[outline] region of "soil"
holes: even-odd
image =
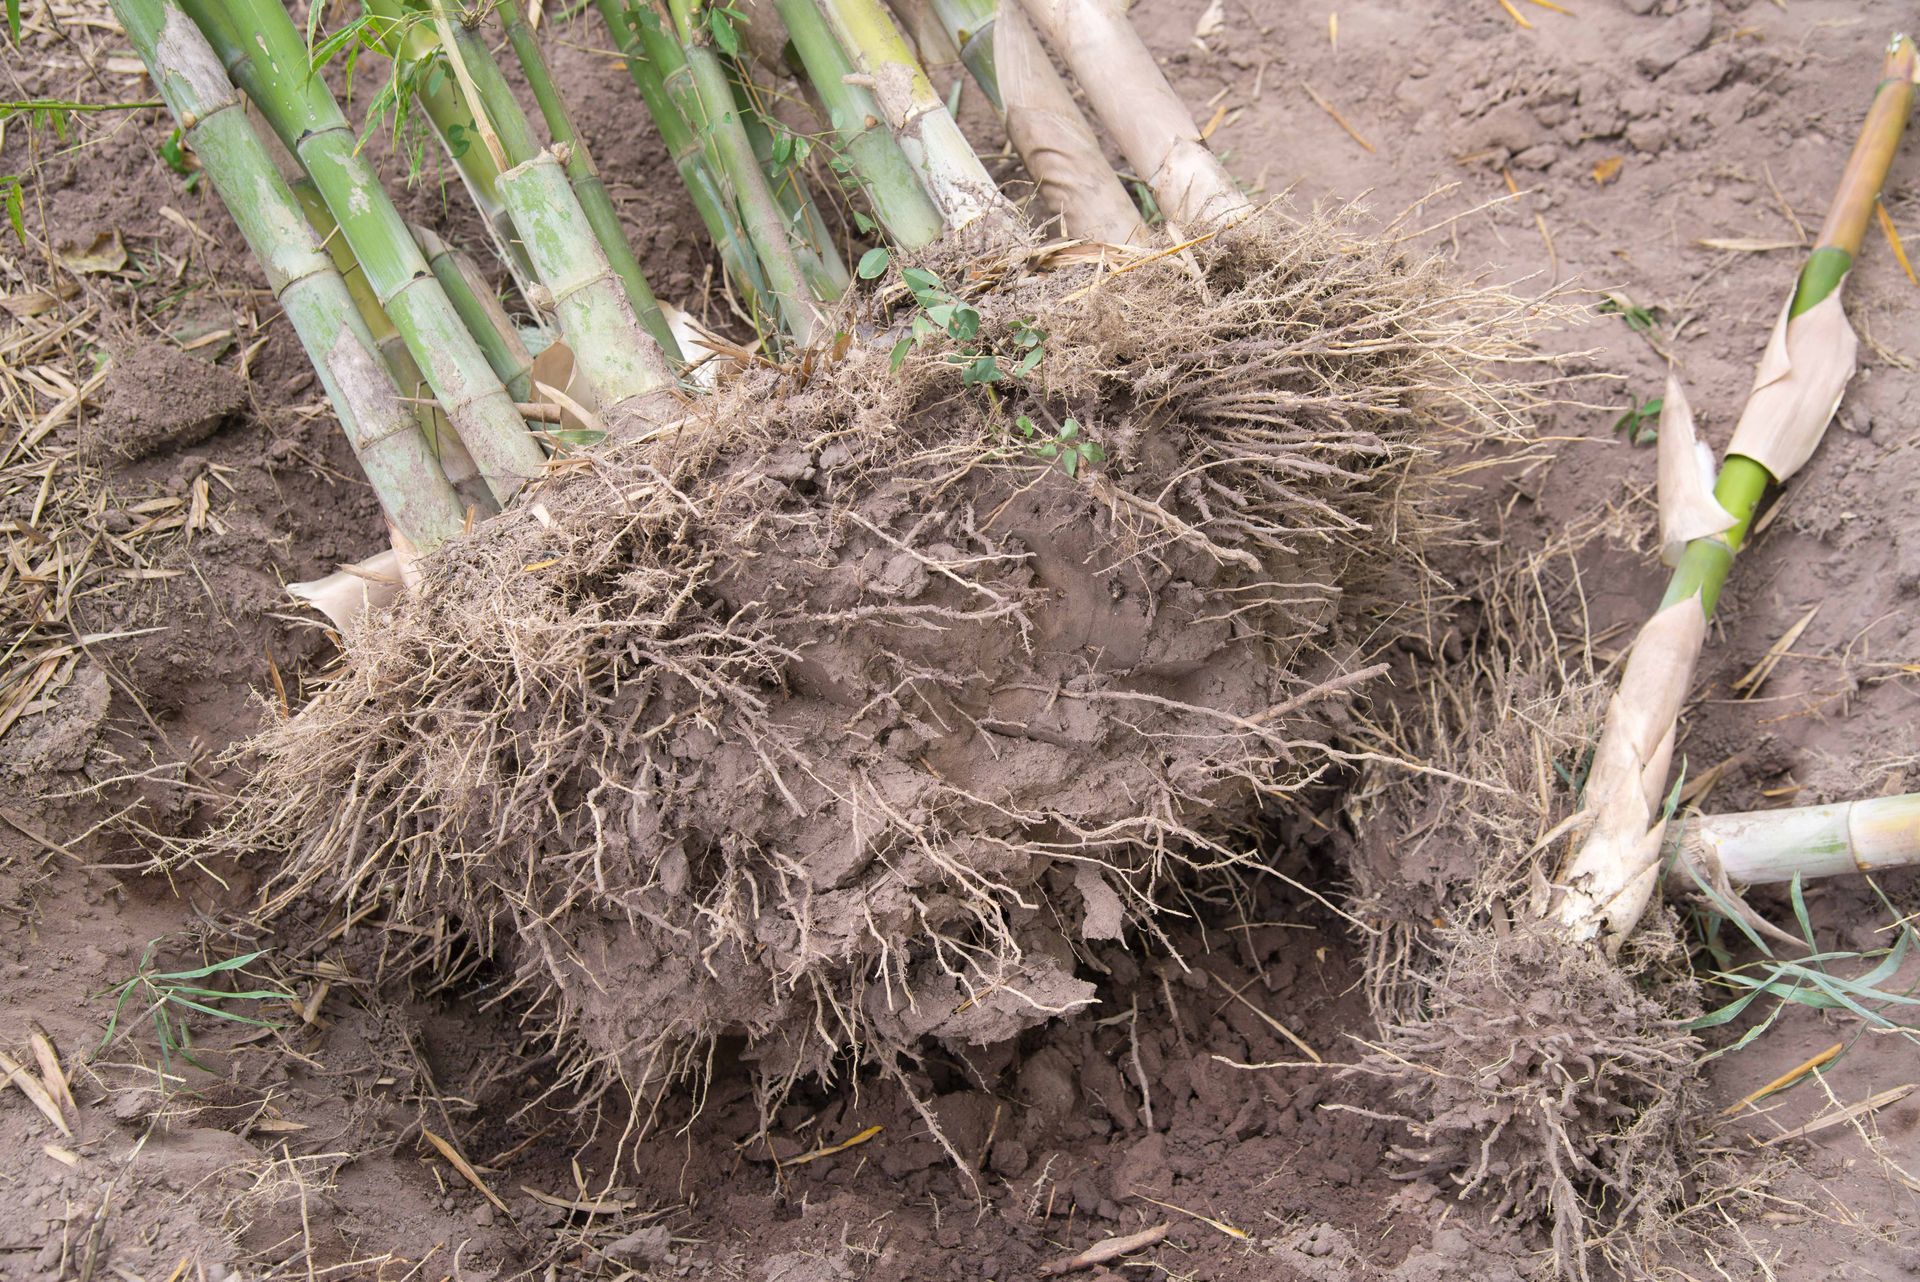
[[[1160,948],[1093,940],[1076,969],[1096,1003],[973,1054],[931,1048],[908,1075],[805,1083],[767,1120],[734,1045],[718,1048],[704,1093],[667,1095],[644,1140],[622,1132],[624,1098],[582,1099],[504,991],[512,976],[456,939],[359,930],[281,942],[242,924],[270,867],[178,861],[240,784],[228,747],[307,700],[334,669],[334,639],[283,592],[381,546],[379,515],[295,342],[205,183],[191,189],[156,153],[171,124],[139,110],[79,120],[69,140],[9,121],[4,170],[24,175],[28,246],[0,253],[6,438],[0,476],[6,685],[0,695],[0,1049],[32,1070],[36,1030],[58,1051],[75,1099],[59,1130],[18,1088],[0,1096],[0,1278],[452,1277],[1017,1278],[1104,1238],[1169,1223],[1165,1241],[1083,1275],[1277,1279],[1527,1277],[1546,1268],[1549,1235],[1410,1172],[1384,1087],[1301,1059],[1353,1062],[1375,1036],[1357,933],[1340,915],[1339,807],[1275,814],[1259,839],[1271,876],[1219,883]],[[1653,556],[1652,457],[1613,428],[1677,363],[1708,441],[1724,443],[1762,342],[1852,135],[1885,37],[1905,15],[1891,2],[1592,0],[1566,7],[1458,5],[1325,4],[1141,1],[1133,17],[1235,173],[1302,206],[1360,198],[1412,245],[1525,291],[1610,292],[1619,307],[1551,340],[1597,382],[1542,425],[1554,456],[1484,473],[1460,506],[1480,540],[1522,553],[1544,548],[1561,640],[1604,668],[1661,591]],[[1915,286],[1879,238],[1847,283],[1863,363],[1834,431],[1764,524],[1718,616],[1681,747],[1711,809],[1763,808],[1913,787],[1920,535],[1915,533]],[[1835,1013],[1798,1008],[1704,1069],[1707,1107],[1728,1106],[1836,1041],[1845,1049],[1824,1073],[1715,1124],[1710,1134],[1757,1189],[1664,1265],[1695,1276],[1899,1277],[1914,1274],[1920,1096],[1764,1151],[1754,1143],[1913,1080],[1911,1042]],[[624,79],[585,22],[560,32],[553,53],[656,289],[721,325],[728,321],[694,218]],[[115,986],[137,972],[153,940],[152,969],[186,970],[262,947],[247,972],[294,997],[258,1005],[275,1029],[194,1016],[194,1062],[161,1054],[146,1000],[130,1002],[106,1042]],[[149,92],[96,6],[55,34],[46,7],[28,4],[27,56],[8,59],[8,96],[128,102]],[[1920,882],[1810,886],[1812,924],[1830,947],[1871,949],[1920,904]],[[483,243],[457,192],[425,180],[404,203],[457,242]],[[1920,227],[1920,162],[1906,149],[1887,192],[1891,223]],[[1734,685],[1806,618],[1757,689]],[[1790,923],[1778,896],[1755,905]]]

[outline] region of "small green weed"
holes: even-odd
[[[1022,383],[1045,361],[1047,332],[1035,318],[1017,318],[1009,325],[1010,351],[987,350],[980,340],[982,319],[977,309],[946,289],[936,274],[919,267],[902,268],[901,277],[918,307],[909,320],[909,332],[891,347],[890,369],[898,371],[913,348],[942,334],[956,345],[943,359],[960,368],[962,385],[982,387],[997,410],[1002,405],[997,386]],[[1057,431],[1045,431],[1027,414],[1014,417],[1014,430],[1019,432],[1021,452],[1058,462],[1069,477],[1106,458],[1105,449],[1085,435],[1082,425],[1068,416]],[[858,278],[869,281],[885,274],[892,263],[887,248],[874,248],[863,254],[855,269]]]
[[[1614,432],[1624,434],[1630,446],[1642,446],[1656,441],[1658,434],[1657,423],[1664,406],[1664,399],[1660,396],[1641,402],[1636,402],[1617,418],[1614,424]]]
[[[1050,436],[1044,434],[1027,415],[1020,415],[1015,419],[1016,427],[1026,440],[1025,451],[1045,460],[1058,460],[1066,475],[1073,478],[1085,465],[1102,461],[1106,456],[1104,448],[1081,435],[1081,426],[1072,418],[1067,418],[1057,432]]]
[[[1630,329],[1642,334],[1652,334],[1657,324],[1655,310],[1635,304],[1623,294],[1607,293],[1595,309],[1602,314],[1620,315]]]
[[[266,1028],[276,1026],[268,1021],[223,1008],[226,1003],[271,1000],[291,1000],[290,994],[268,988],[233,991],[208,987],[202,982],[219,975],[236,974],[263,955],[264,949],[192,969],[160,972],[152,964],[160,939],[147,945],[134,976],[93,996],[115,996],[114,1007],[96,1056],[121,1034],[123,1020],[134,1007],[133,1019],[145,1018],[151,1021],[159,1047],[163,1080],[177,1057],[206,1071],[206,1066],[193,1056],[189,1013],[238,1024]]]
[[[1920,1028],[1889,1017],[1881,1007],[1920,1007],[1920,997],[1886,987],[1900,969],[1917,939],[1911,924],[1900,916],[1875,883],[1868,882],[1894,919],[1895,938],[1892,947],[1867,951],[1827,950],[1819,946],[1798,876],[1790,884],[1789,895],[1805,957],[1782,959],[1723,892],[1708,884],[1690,863],[1683,865],[1712,910],[1700,913],[1700,935],[1716,969],[1702,975],[1707,986],[1733,992],[1733,999],[1690,1022],[1694,1030],[1727,1025],[1764,998],[1774,1003],[1762,1018],[1732,1043],[1707,1055],[1708,1060],[1746,1047],[1766,1032],[1791,1005],[1847,1012],[1878,1031],[1897,1033],[1920,1043]],[[1760,955],[1757,960],[1735,965],[1723,927],[1731,922]],[[1832,966],[1847,963],[1872,964],[1864,973],[1850,978],[1834,973]]]

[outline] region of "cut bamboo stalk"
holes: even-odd
[[[385,313],[311,179],[302,173],[288,185],[322,248],[329,255],[403,400],[413,407],[413,415],[445,475],[461,501],[490,516],[500,510],[478,474],[477,466],[435,400],[422,394],[426,389],[425,380],[398,330]]]
[[[1007,0],[992,25],[992,57],[1003,102],[1003,118],[1010,139],[1036,184],[1041,203],[1060,218],[1067,236],[1125,245],[1145,246],[1151,239],[1139,210],[1108,161],[1098,139],[1015,0]]]
[[[496,190],[499,171],[488,148],[470,143],[479,139],[479,127],[447,68],[440,68],[413,79],[413,91],[425,111],[436,136],[486,224],[495,249],[509,267],[522,291],[532,282],[532,272]],[[376,41],[397,67],[421,66],[438,55],[439,46],[430,21],[416,11],[407,11],[399,0],[361,0],[364,11],[381,20],[374,28]]]
[[[574,194],[607,259],[626,292],[630,306],[676,370],[686,361],[629,243],[612,201],[559,93],[538,42],[515,0],[497,0],[496,11],[545,123],[556,155],[560,157]]]
[[[1857,250],[1912,106],[1917,65],[1913,43],[1899,35],[1887,50],[1884,73],[1814,249],[1774,330],[1712,494],[1723,513],[1679,548],[1666,597],[1635,641],[1610,707],[1585,791],[1586,833],[1559,878],[1558,918],[1576,940],[1600,939],[1608,952],[1616,952],[1642,916],[1657,886],[1667,819],[1665,801],[1678,720],[1719,594],[1767,486],[1786,481],[1803,465],[1823,436],[1853,370],[1855,339],[1841,306],[1841,285]],[[1681,450],[1662,455],[1662,512],[1675,508],[1683,491],[1696,508],[1701,478],[1679,483],[1689,463]],[[1668,403],[1674,431],[1688,412],[1677,382],[1669,385]],[[1670,427],[1669,413],[1662,413],[1662,433]]]
[[[1115,139],[1131,168],[1146,180],[1167,219],[1183,228],[1206,228],[1246,212],[1251,204],[1201,137],[1195,121],[1124,14],[1120,0],[1019,0],[1036,27],[1064,60],[1100,122]]]
[[[1018,222],[1010,205],[994,183],[913,54],[880,0],[815,0],[842,47],[871,82],[868,86],[902,149],[949,228],[958,229],[978,222],[989,230],[1010,230]]]
[[[774,138],[760,104],[758,91],[737,61],[726,63],[733,89],[735,106],[757,160],[784,215],[802,270],[815,297],[824,302],[837,301],[852,281],[829,227],[798,165],[780,163],[774,155]]]
[[[1001,6],[997,0],[929,0],[929,8],[934,19],[959,53],[961,61],[996,111],[1004,113],[1005,107],[999,81],[995,27]]]
[[[356,137],[322,78],[309,72],[304,44],[278,0],[185,0],[226,66],[242,68],[249,94],[275,132],[315,181],[387,314],[395,324],[496,498],[503,504],[544,468],[544,455],[514,409],[513,400],[449,302],[368,162],[360,155]]]
[[[733,204],[711,166],[702,142],[668,94],[664,81],[666,70],[653,57],[654,42],[671,45],[659,17],[650,10],[636,10],[628,0],[596,0],[599,10],[700,217],[748,311],[757,315],[768,294],[765,279]],[[672,49],[671,67],[681,64],[677,46]]]
[[[1009,138],[1035,184],[1042,206],[1059,218],[1067,236],[1117,244],[1147,245],[1150,238],[1139,210],[1109,163],[1095,133],[1016,0],[934,0],[927,11],[961,53],[964,64],[1001,117]]]
[[[617,428],[622,420],[649,425],[668,408],[666,394],[673,384],[673,374],[662,351],[642,325],[576,198],[561,164],[549,150],[502,173],[499,185],[538,275],[550,294],[558,326],[602,413]]]
[[[1711,883],[1719,872],[1732,882],[1746,884],[1777,883],[1802,878],[1879,872],[1920,863],[1920,794],[1913,793],[1816,806],[1697,817],[1686,822],[1681,841],[1681,855]]]
[[[515,402],[530,398],[533,357],[494,290],[470,258],[456,250],[430,229],[410,224],[410,231],[442,288]],[[529,259],[529,274],[537,278]]]
[[[818,95],[823,115],[890,240],[909,252],[921,249],[938,237],[945,226],[941,216],[928,197],[905,154],[882,121],[879,106],[864,85],[850,82],[856,69],[811,0],[774,0],[774,8],[782,21],[807,78]]]
[[[670,35],[656,23],[650,30],[644,19],[636,25],[651,60],[662,69],[665,90],[701,142],[718,176],[723,179],[766,280],[767,290],[784,329],[799,346],[808,346],[818,328],[812,300],[778,204],[761,169],[735,105],[729,78],[688,0],[676,0],[673,15],[676,31]]]
[[[346,285],[306,221],[300,207],[245,112],[241,98],[203,34],[172,0],[114,0],[114,11],[266,275],[271,290],[288,315],[393,526],[424,552],[461,532],[465,511],[382,361]]]

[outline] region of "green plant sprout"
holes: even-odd
[[[1726,894],[1709,884],[1691,864],[1682,861],[1691,880],[1713,909],[1701,926],[1702,941],[1717,968],[1703,975],[1705,983],[1738,994],[1723,1005],[1691,1021],[1686,1027],[1698,1031],[1728,1024],[1765,996],[1775,1000],[1772,1009],[1734,1042],[1705,1056],[1706,1061],[1746,1047],[1771,1028],[1790,1005],[1849,1012],[1872,1028],[1920,1041],[1920,1027],[1899,1022],[1872,1006],[1920,1007],[1920,997],[1885,987],[1899,971],[1916,939],[1913,926],[1896,911],[1875,882],[1867,881],[1894,919],[1896,937],[1892,947],[1865,951],[1820,949],[1798,876],[1790,883],[1789,896],[1806,956],[1793,959],[1780,958]],[[1736,965],[1720,930],[1725,922],[1732,922],[1761,955],[1755,961]],[[1831,964],[1874,962],[1866,973],[1850,978],[1832,973]]]
[[[1057,460],[1067,476],[1075,477],[1084,466],[1105,460],[1106,455],[1102,446],[1083,436],[1080,424],[1074,418],[1066,418],[1056,433],[1048,437],[1027,415],[1019,415],[1014,422],[1025,440],[1024,451],[1047,461]]]
[[[112,995],[117,999],[96,1056],[118,1037],[123,1017],[137,999],[140,1005],[136,1017],[143,1016],[151,1020],[159,1046],[163,1079],[169,1074],[175,1057],[210,1072],[192,1053],[192,1034],[187,1018],[189,1012],[233,1023],[264,1028],[278,1027],[269,1021],[221,1008],[224,1003],[244,1001],[292,1000],[291,995],[275,989],[220,990],[198,983],[217,975],[238,972],[264,954],[264,949],[192,969],[173,971],[153,970],[153,956],[161,940],[148,943],[134,976],[93,996],[97,998]]]
[[[1656,441],[1658,436],[1657,423],[1664,406],[1664,397],[1654,397],[1643,402],[1636,402],[1617,418],[1614,424],[1614,431],[1625,435],[1630,446],[1642,446]]]

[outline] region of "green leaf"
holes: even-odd
[[[1068,451],[1061,460],[1063,470],[1069,478],[1076,476],[1081,456],[1075,451]]]
[[[21,181],[17,176],[0,177],[0,199],[3,199],[7,221],[22,244],[26,244],[24,217],[24,196]]]
[[[1036,429],[1034,424],[1029,416],[1023,414],[1016,417],[1015,424],[1025,437],[1031,438],[1035,435]]]
[[[859,260],[856,271],[859,278],[865,280],[876,279],[888,270],[891,260],[890,251],[884,247],[877,247],[867,251]]]
[[[159,145],[158,152],[162,159],[173,172],[184,177],[193,175],[194,170],[185,147],[183,132],[176,127]]]
[[[713,9],[708,11],[708,26],[715,46],[730,57],[737,55],[741,45],[740,38],[729,11],[724,9]]]
[[[964,305],[956,305],[951,323],[947,325],[949,332],[955,339],[963,341],[974,338],[979,332],[981,320],[977,309]]]
[[[901,338],[893,345],[890,355],[890,372],[898,372],[902,365],[906,356],[913,346],[913,338]]]
[[[926,312],[926,318],[933,325],[950,332],[957,304],[949,303],[944,303],[929,307]]]
[[[1059,433],[1059,440],[1070,441],[1079,435],[1081,428],[1075,419],[1067,417]]]
[[[1006,376],[994,357],[987,355],[974,359],[963,371],[962,380],[964,385],[992,384],[1001,380]]]
[[[6,0],[6,22],[12,42],[17,46],[22,43],[22,17],[21,0]]]
[[[1014,377],[1025,377],[1040,363],[1044,356],[1044,349],[1036,345],[1022,355],[1013,367],[1011,372]]]
[[[560,429],[551,431],[545,434],[561,444],[578,447],[590,447],[602,443],[609,434],[605,431],[594,429]]]
[[[916,294],[941,289],[941,283],[938,277],[925,269],[914,267],[902,270],[902,281]]]
[[[206,977],[213,974],[239,969],[249,964],[264,954],[266,950],[258,950],[189,971],[158,973],[152,977],[157,980],[182,981]]]

